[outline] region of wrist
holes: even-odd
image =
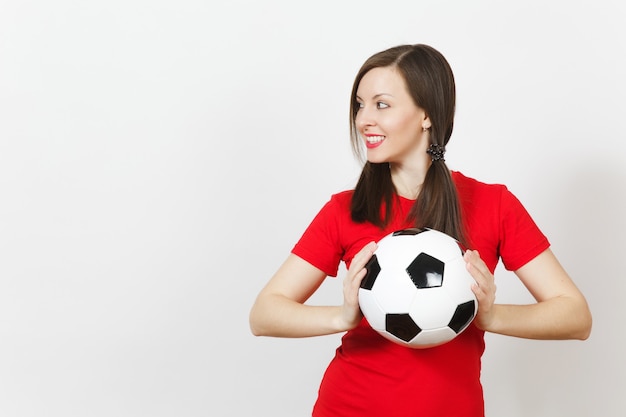
[[[497,318],[499,310],[501,306],[495,304],[491,306],[491,307],[489,312],[482,312],[476,316],[475,323],[476,327],[486,332],[496,333],[500,333]]]
[[[341,332],[345,332],[357,327],[363,317],[359,309],[356,314],[347,314],[344,308],[338,307],[332,324],[333,328],[337,333]]]

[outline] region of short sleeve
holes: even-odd
[[[339,198],[335,195],[326,203],[314,218],[292,250],[292,253],[298,256],[324,272],[329,276],[336,277],[343,253],[342,247],[339,234],[341,228],[340,223],[343,216],[345,216],[345,209]]]
[[[505,187],[503,187],[500,204],[501,202],[500,213],[501,217],[500,224],[500,246],[499,251],[503,264],[507,270],[515,271],[523,266],[545,250],[549,248],[550,244],[547,238],[540,230],[528,212],[518,199]]]

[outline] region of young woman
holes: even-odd
[[[480,380],[481,356],[484,350],[484,332],[536,339],[587,339],[591,328],[591,315],[585,299],[551,251],[549,243],[516,197],[503,185],[485,184],[448,169],[444,161],[445,147],[452,135],[455,104],[455,87],[453,74],[445,58],[432,47],[419,44],[398,46],[378,53],[368,59],[357,74],[352,91],[350,119],[352,142],[358,156],[365,147],[367,159],[355,189],[334,194],[313,220],[282,265],[260,293],[250,313],[250,325],[254,335],[286,337],[304,337],[346,332],[323,378],[312,414],[317,417],[367,416],[420,417],[436,416],[479,417],[484,415],[483,395]],[[471,326],[450,342],[430,349],[410,349],[388,341],[371,328],[361,314],[358,303],[358,288],[366,272],[364,267],[376,248],[376,242],[388,233],[407,227],[431,227],[453,236],[470,248],[464,256],[468,269],[475,280],[472,289],[478,300],[478,313]],[[529,305],[494,305],[496,290],[493,273],[500,259],[507,270],[513,270],[537,301]],[[328,276],[336,276],[341,260],[349,267],[343,285],[344,304],[338,306],[313,306],[304,304]]]

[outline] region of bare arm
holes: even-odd
[[[365,272],[364,265],[371,256],[376,247],[373,242],[363,248],[353,259],[344,281],[344,303],[340,306],[311,306],[303,303],[317,290],[326,277],[325,273],[296,255],[290,254],[286,260],[259,294],[250,312],[250,326],[253,334],[259,336],[294,337],[306,337],[337,333],[356,327],[362,317],[358,304],[358,289]]]
[[[495,287],[493,276],[479,257],[478,252],[470,251],[465,255],[469,270],[477,283],[473,288],[479,302],[479,312],[476,319],[476,324],[485,331],[518,337],[534,339],[578,339],[583,340],[589,337],[592,323],[591,314],[585,299],[551,251],[547,249],[527,264],[515,272],[526,287],[537,301],[537,303],[528,305],[514,305],[494,304],[495,296]]]

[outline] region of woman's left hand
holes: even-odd
[[[489,328],[490,324],[494,319],[493,314],[493,306],[495,301],[496,289],[495,281],[494,277],[476,250],[467,250],[464,255],[464,259],[466,263],[466,267],[476,282],[472,286],[472,290],[476,297],[478,304],[478,311],[474,322],[480,329],[485,330]]]

